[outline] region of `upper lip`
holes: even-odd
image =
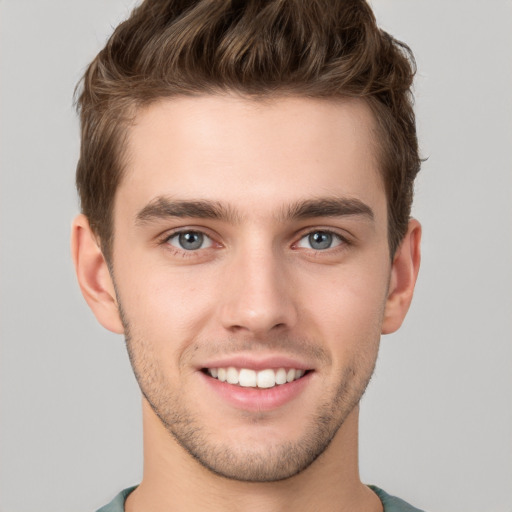
[[[265,356],[259,357],[252,355],[234,355],[221,357],[209,360],[203,364],[199,364],[199,369],[210,368],[225,368],[230,367],[251,369],[257,371],[267,369],[292,368],[296,369],[307,370],[313,369],[312,365],[295,357],[280,355]]]

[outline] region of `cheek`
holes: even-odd
[[[193,340],[204,325],[215,303],[213,292],[216,286],[212,281],[212,276],[202,274],[198,275],[197,271],[187,270],[174,271],[163,265],[151,265],[145,272],[139,271],[136,276],[124,275],[119,277],[118,291],[126,318],[130,325],[132,335],[146,338],[154,344],[172,344],[175,348],[178,343],[186,344]],[[143,266],[139,265],[132,267],[141,270]]]
[[[323,281],[324,287],[318,286],[318,282],[305,284],[307,290],[305,294],[311,298],[304,305],[306,312],[304,316],[307,322],[314,322],[320,332],[318,334],[338,352],[348,352],[355,349],[362,349],[364,344],[369,348],[378,346],[387,292],[388,278],[387,271],[373,269],[370,265],[360,269],[352,267],[344,269],[340,267]]]

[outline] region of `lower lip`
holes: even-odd
[[[277,385],[271,388],[261,388],[243,387],[222,382],[202,372],[199,372],[207,385],[225,401],[236,408],[248,411],[266,411],[278,408],[297,398],[309,383],[313,372],[309,372],[299,379],[282,385]]]

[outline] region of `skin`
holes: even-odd
[[[256,102],[233,94],[163,100],[139,112],[129,134],[126,157],[126,173],[116,193],[114,209],[114,239],[111,275],[85,216],[78,216],[73,226],[72,247],[80,287],[99,321],[109,330],[125,334],[130,358],[143,394],[144,448],[144,479],[127,501],[126,511],[265,510],[324,510],[377,511],[383,508],[375,494],[359,481],[357,454],[358,404],[374,369],[381,334],[398,330],[409,307],[419,266],[420,225],[411,219],[408,232],[392,261],[389,256],[386,199],[376,157],[374,119],[364,102],[283,98]],[[255,405],[253,393],[234,402],[219,391],[218,382],[205,374],[204,367],[221,366],[228,360],[247,368],[285,361],[309,370],[296,393],[277,405]],[[185,236],[203,235],[203,244],[190,251],[181,246]],[[315,234],[331,242],[319,247],[310,235]],[[262,397],[272,392],[260,390]]]

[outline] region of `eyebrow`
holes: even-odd
[[[370,220],[374,220],[374,212],[367,204],[356,198],[334,197],[329,197],[325,198],[311,199],[296,202],[285,209],[282,216],[284,220],[289,219],[300,219],[320,217],[332,217],[361,216],[366,217]]]
[[[175,217],[179,218],[184,217],[221,220],[235,223],[239,220],[239,216],[230,208],[225,206],[219,202],[206,200],[173,200],[167,197],[159,196],[153,200],[137,213],[136,219],[139,224],[170,217]]]
[[[235,223],[239,223],[242,217],[233,209],[217,201],[205,200],[177,200],[164,196],[159,196],[149,203],[137,213],[136,218],[137,223],[141,224],[171,217],[182,218],[191,218],[212,219]],[[362,216],[374,221],[374,212],[367,204],[356,198],[328,197],[314,199],[300,200],[284,208],[278,216],[279,221],[300,220],[309,218],[326,217]]]

